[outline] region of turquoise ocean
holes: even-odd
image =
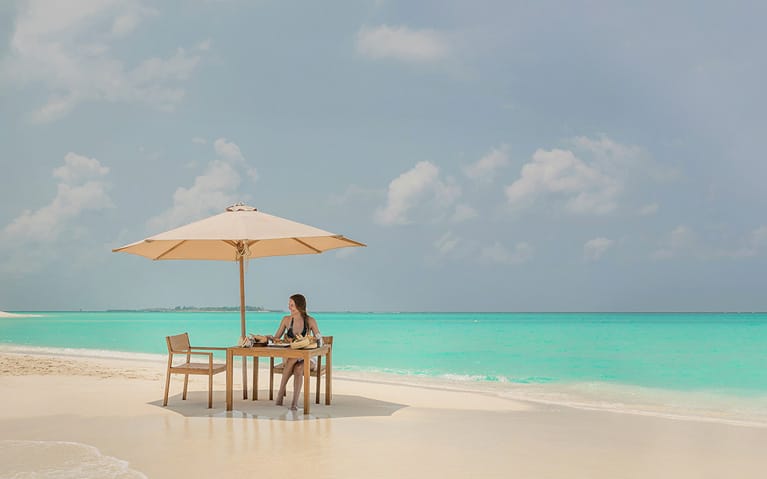
[[[481,390],[510,397],[580,407],[752,423],[767,425],[767,313],[331,313],[313,312],[324,335],[334,335],[334,368],[340,375]],[[239,337],[239,313],[224,312],[27,312],[41,317],[0,318],[0,351],[50,353],[92,356],[165,359],[165,336],[188,331],[195,345],[226,346],[235,344]],[[248,312],[247,332],[259,334],[273,334],[284,312]]]

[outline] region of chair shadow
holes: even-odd
[[[324,395],[321,395],[321,404],[314,403],[314,393],[311,397],[310,414],[304,415],[301,400],[297,411],[291,411],[288,407],[292,392],[288,390],[288,395],[285,399],[286,406],[278,406],[272,401],[268,400],[268,390],[259,390],[258,400],[242,399],[242,390],[234,390],[233,411],[226,411],[225,391],[214,391],[213,408],[207,409],[208,397],[207,391],[188,391],[187,400],[182,400],[180,393],[169,397],[168,406],[162,407],[162,398],[147,404],[167,409],[186,417],[235,418],[292,421],[303,420],[385,416],[390,416],[407,405],[378,400],[355,395],[333,394],[332,405],[324,405]]]

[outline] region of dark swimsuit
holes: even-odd
[[[291,320],[290,325],[285,333],[287,337],[291,339],[295,339],[295,335],[293,331],[293,319],[291,316]],[[307,322],[308,322],[305,318],[304,321],[303,330],[301,334],[302,336],[306,336],[307,334]]]
[[[293,319],[291,316],[291,322],[285,333],[286,336],[291,339],[295,339],[295,335],[293,332]],[[304,325],[302,333],[301,332],[302,336],[306,336],[308,331],[307,326],[308,321],[305,318]],[[312,370],[316,369],[316,359],[312,357],[310,361]],[[303,359],[297,359],[297,363],[303,362]]]

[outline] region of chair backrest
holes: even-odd
[[[333,336],[323,336],[322,339],[323,344],[331,345],[332,348],[333,339]]]
[[[172,336],[167,336],[166,341],[168,348],[168,353],[185,353],[190,350],[190,345],[188,333],[183,333],[183,334]]]

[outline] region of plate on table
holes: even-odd
[[[279,347],[289,347],[290,345],[290,343],[273,343],[268,346]]]

